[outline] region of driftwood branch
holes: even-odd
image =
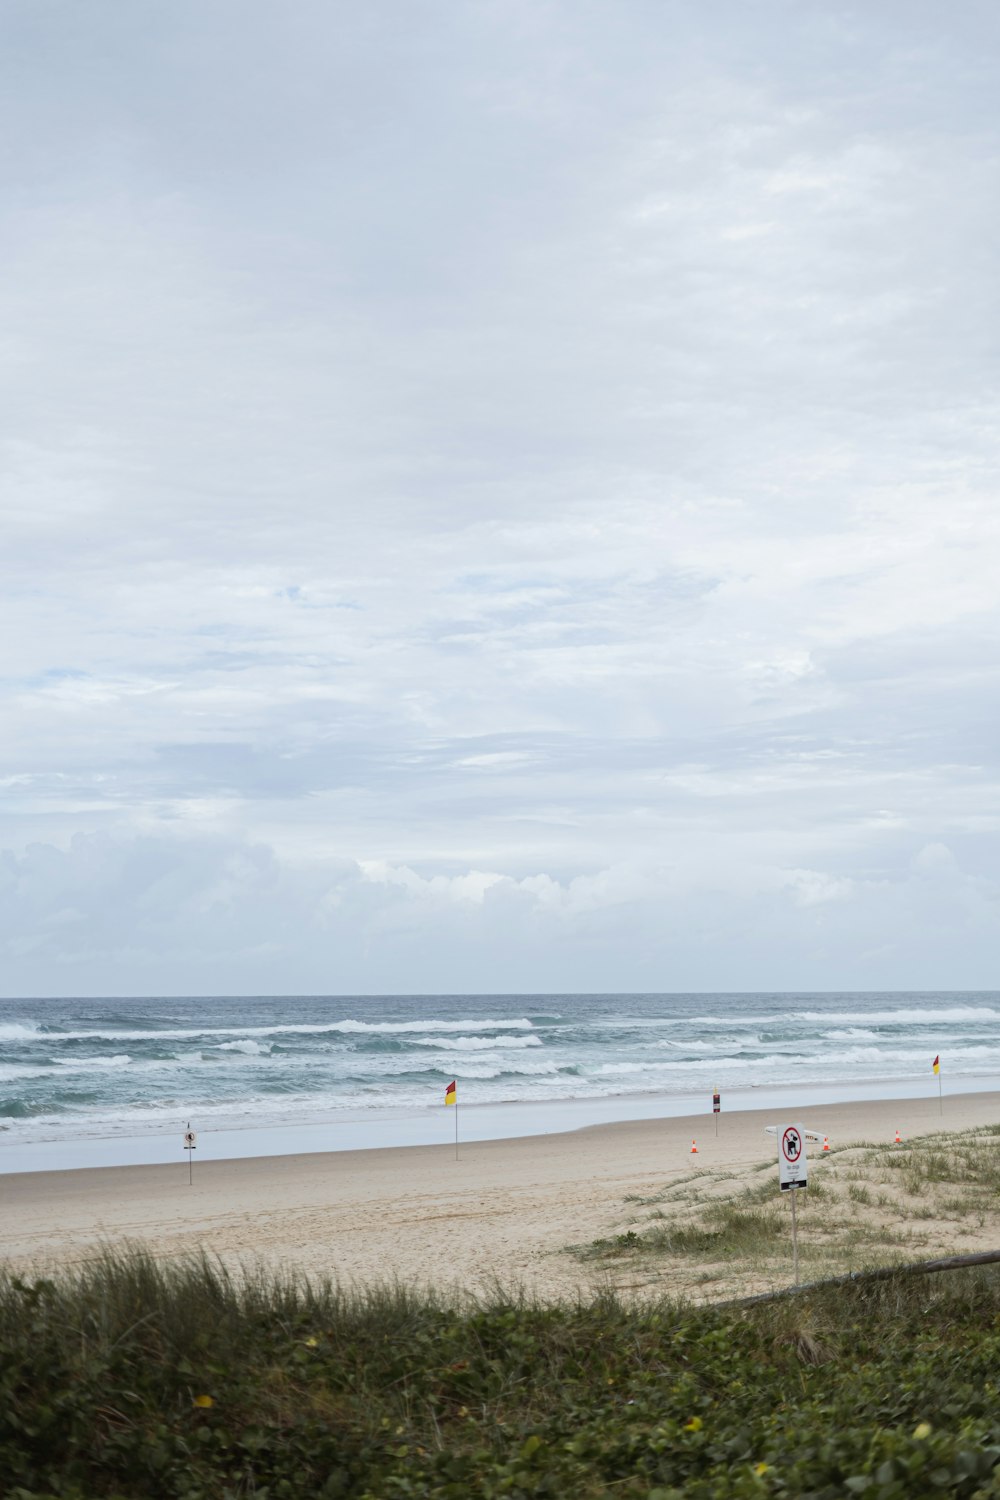
[[[915,1263],[853,1272],[836,1277],[787,1287],[744,1298],[734,1299],[715,1305],[725,1307],[744,1307],[806,1292],[835,1286],[891,1280],[895,1277],[916,1274],[929,1274],[957,1269],[1000,1263],[1000,1249],[961,1256],[953,1256]]]

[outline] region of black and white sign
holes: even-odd
[[[184,1149],[193,1150],[197,1148],[197,1137],[195,1131],[189,1129],[184,1132]]]
[[[807,1187],[806,1133],[800,1125],[777,1126],[779,1173],[780,1187],[782,1191]]]

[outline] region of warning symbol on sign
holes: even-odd
[[[777,1128],[780,1187],[782,1191],[807,1187],[807,1168],[804,1130],[798,1124]]]

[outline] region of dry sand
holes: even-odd
[[[633,1200],[675,1190],[679,1203],[686,1183],[762,1184],[777,1155],[775,1141],[763,1129],[779,1117],[771,1110],[722,1114],[717,1139],[711,1116],[603,1125],[570,1133],[462,1145],[456,1162],[453,1147],[414,1147],[230,1161],[196,1161],[190,1187],[186,1158],[171,1166],[106,1168],[0,1176],[0,1257],[20,1269],[81,1262],[106,1244],[141,1243],[157,1257],[176,1257],[202,1247],[231,1263],[253,1259],[359,1284],[394,1280],[486,1291],[495,1281],[546,1297],[570,1296],[608,1282],[625,1289],[639,1284],[718,1295],[732,1291],[732,1277],[708,1278],[703,1264],[665,1265],[636,1282],[636,1267],[608,1258],[579,1259],[566,1248],[620,1235],[637,1219]],[[906,1140],[944,1128],[958,1132],[1000,1123],[1000,1094],[950,1097],[941,1117],[937,1099],[843,1104],[792,1112],[792,1119],[829,1137],[835,1149],[855,1141],[891,1145],[897,1127]],[[991,1225],[961,1226],[943,1217],[912,1240],[920,1255],[980,1249],[996,1236]],[[818,1145],[810,1145],[810,1178],[815,1184],[845,1156],[820,1157]],[[776,1280],[772,1269],[736,1281],[747,1289]],[[885,1205],[851,1210],[885,1218]]]

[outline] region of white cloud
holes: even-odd
[[[842,945],[867,944],[882,983],[904,973],[911,911],[931,901],[928,846],[945,845],[957,861],[936,939],[958,967],[988,948],[1000,778],[987,706],[997,697],[998,435],[994,417],[998,130],[982,20],[889,8],[844,21],[814,8],[712,11],[523,4],[337,17],[310,0],[289,17],[251,0],[236,26],[184,3],[135,28],[101,0],[68,66],[53,21],[22,7],[1,96],[7,135],[26,144],[3,168],[0,301],[5,331],[0,706],[5,732],[0,841],[14,852],[20,916],[43,857],[69,884],[46,894],[47,932],[89,930],[93,982],[207,954],[286,953],[279,904],[257,899],[252,933],[235,916],[248,891],[309,891],[299,968],[339,988],[325,944],[351,920],[378,951],[378,983],[406,989],[448,968],[440,947],[458,943],[461,983],[481,987],[474,956],[490,922],[514,924],[500,966],[528,987],[568,971],[564,944],[592,916],[580,972],[612,979],[623,952],[656,985],[676,978],[657,933],[691,924],[687,983],[727,929],[745,956],[739,987],[767,985],[783,961],[781,927],[749,920],[755,901],[836,930]],[[119,944],[113,881],[80,906],[80,859],[106,847],[175,850],[161,878],[144,885],[142,942]],[[31,951],[12,983],[59,987],[75,949],[11,933]],[[802,983],[823,982],[831,963],[804,946]],[[876,907],[900,940],[883,945],[865,925]]]
[[[851,899],[855,893],[855,882],[849,879],[832,877],[826,873],[810,870],[794,870],[788,872],[788,885],[795,903],[800,906],[812,906],[833,901],[843,901]]]
[[[822,963],[824,988],[877,988],[941,986],[950,972],[956,988],[986,985],[1000,898],[997,883],[950,872],[954,890],[929,892],[923,868],[862,882],[816,869],[765,867],[723,872],[710,860],[699,866],[625,863],[563,878],[542,871],[520,877],[472,869],[440,873],[387,863],[363,868],[349,859],[297,863],[264,846],[212,837],[126,838],[78,834],[67,851],[40,844],[1,861],[0,943],[10,994],[234,993],[423,990],[567,990],[745,989],[748,962],[766,989],[808,988]],[[960,929],[966,944],[960,962],[941,945],[941,932]]]
[[[467,902],[481,906],[488,891],[506,879],[502,874],[473,870],[461,875],[451,876],[435,875],[425,879],[407,866],[391,866],[383,862],[362,862],[361,869],[364,879],[375,884],[400,887],[410,895],[422,900],[453,902]]]

